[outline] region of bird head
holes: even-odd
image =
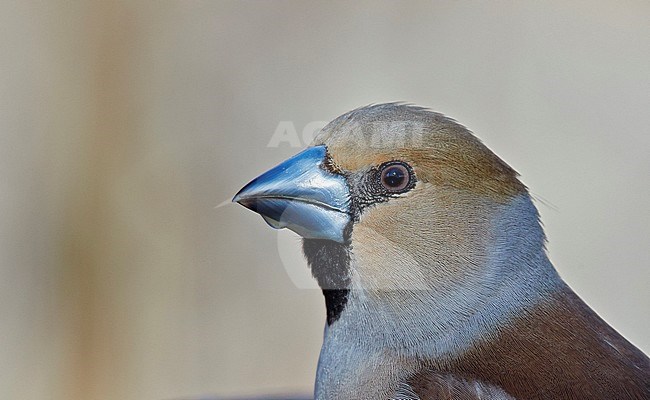
[[[593,362],[610,374],[612,381],[596,382],[593,393],[608,393],[603,397],[614,398],[611,389],[626,369],[639,394],[647,387],[642,365],[648,366],[647,358],[603,322],[564,284],[548,259],[538,213],[517,173],[478,140],[470,131],[452,119],[423,108],[400,104],[383,104],[361,108],[342,115],[323,128],[309,148],[250,182],[233,199],[263,216],[274,228],[288,227],[303,237],[303,252],[326,297],[327,321],[315,389],[317,399],[350,398],[350,393],[363,393],[355,398],[419,398],[420,392],[439,384],[428,376],[446,377],[440,371],[456,371],[474,381],[465,382],[473,394],[482,383],[499,383],[497,397],[519,398],[549,390],[570,371],[578,371],[554,393],[567,393],[582,378],[587,388],[594,381]],[[443,383],[447,391],[453,383]]]
[[[421,107],[391,103],[370,106],[354,110],[339,117],[323,128],[307,149],[257,178],[243,188],[233,200],[258,213],[274,228],[290,228],[304,238],[304,251],[314,274],[324,290],[348,290],[356,288],[372,294],[381,302],[403,305],[407,302],[418,302],[417,297],[398,294],[422,290],[437,293],[437,298],[452,301],[459,296],[475,299],[457,310],[470,313],[478,302],[484,302],[507,274],[500,270],[511,264],[504,258],[534,257],[537,251],[529,252],[530,248],[541,249],[544,241],[537,214],[525,187],[518,178],[518,174],[491,151],[467,129],[452,119]]]

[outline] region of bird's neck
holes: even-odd
[[[319,362],[316,393],[328,393],[317,398],[336,398],[356,389],[347,386],[372,380],[372,395],[364,398],[384,398],[384,391],[404,380],[424,363],[443,364],[459,359],[487,337],[495,337],[501,328],[561,289],[563,284],[547,257],[544,247],[544,235],[538,221],[537,212],[527,196],[503,209],[490,230],[492,243],[489,252],[482,258],[485,265],[480,276],[473,276],[466,285],[460,284],[452,290],[401,289],[378,292],[364,289],[355,273],[357,260],[353,249],[330,243],[304,241],[305,254],[319,283],[331,283],[332,278],[323,272],[335,270],[348,272],[347,279],[334,282],[342,286],[343,294],[328,305],[328,324]]]
[[[489,274],[478,279],[493,280],[489,289],[482,291],[473,286],[456,287],[452,293],[428,290],[395,290],[379,293],[358,288],[352,278],[350,290],[346,292],[346,304],[338,320],[329,325],[326,341],[330,340],[338,346],[346,346],[339,340],[348,340],[368,351],[371,346],[377,351],[388,349],[400,357],[425,359],[443,363],[459,357],[473,348],[485,338],[496,336],[502,327],[512,323],[520,316],[544,303],[549,298],[556,296],[565,286],[545,254],[541,253],[534,259],[528,259],[536,265],[520,265],[521,269]]]

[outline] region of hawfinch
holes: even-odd
[[[420,107],[393,103],[368,106],[348,112],[328,124],[315,138],[310,147],[251,181],[232,200],[260,214],[273,228],[289,228],[303,237],[303,253],[325,296],[327,319],[315,386],[316,400],[365,399],[607,399],[650,399],[650,359],[605,322],[566,285],[548,259],[539,214],[518,174],[463,126],[448,117]]]

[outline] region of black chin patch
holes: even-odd
[[[316,279],[324,294],[327,313],[327,322],[329,326],[337,320],[338,320],[347,303],[349,291],[350,279],[349,267],[350,263],[350,248],[349,243],[343,244],[329,240],[317,239],[303,239],[303,250],[313,275]],[[347,231],[351,230],[351,223],[346,230]]]

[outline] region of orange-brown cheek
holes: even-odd
[[[490,211],[487,203],[478,202],[455,189],[447,188],[435,188],[429,184],[420,182],[413,190],[402,197],[392,199],[365,210],[359,222],[355,224],[352,234],[353,251],[359,275],[366,282],[364,286],[388,285],[387,280],[394,280],[393,285],[401,287],[411,285],[418,288],[443,288],[460,282],[468,275],[477,275],[485,251],[488,220],[480,217],[478,213]],[[486,209],[476,210],[482,206]]]

